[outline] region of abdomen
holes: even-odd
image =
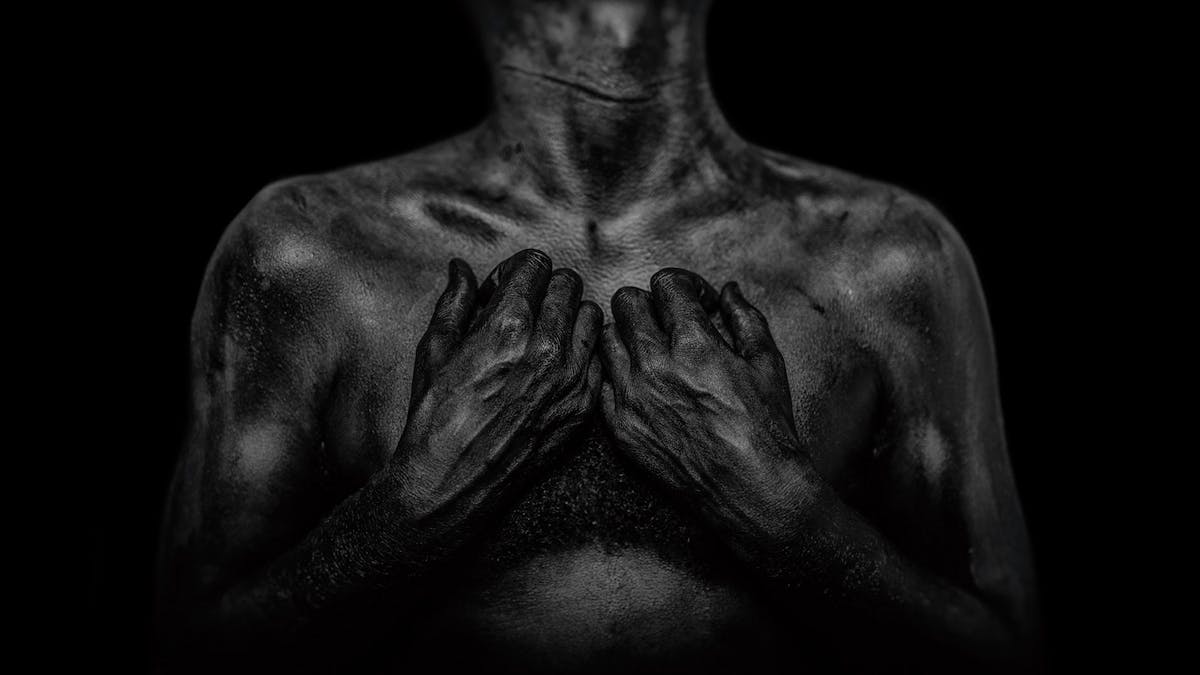
[[[563,462],[535,485],[503,519],[461,572],[459,590],[439,606],[419,649],[443,654],[457,665],[485,665],[490,670],[566,672],[725,672],[758,663],[755,672],[778,660],[783,642],[767,607],[749,579],[719,542],[618,456],[598,423],[566,453]]]
[[[459,666],[486,666],[489,671],[532,672],[731,672],[753,665],[752,673],[782,662],[780,635],[764,608],[744,589],[702,581],[642,548],[609,553],[599,546],[588,546],[574,551],[536,557],[479,588],[474,588],[444,605],[435,620],[432,641],[426,642]]]

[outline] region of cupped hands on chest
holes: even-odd
[[[461,260],[450,261],[449,279],[415,355],[412,402],[391,473],[401,482],[405,511],[412,525],[442,532],[443,546],[464,543],[562,451],[568,439],[597,411],[601,412],[620,452],[727,537],[735,550],[749,554],[789,546],[814,481],[811,463],[797,436],[785,366],[764,316],[746,300],[735,282],[727,283],[719,293],[697,273],[671,267],[654,274],[647,290],[623,287],[611,298],[612,321],[602,327],[603,313],[595,303],[581,301],[583,280],[572,270],[554,267],[546,254],[526,249],[499,264],[479,286],[470,267]],[[719,331],[710,312],[724,325]]]

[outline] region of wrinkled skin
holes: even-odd
[[[404,511],[416,530],[440,533],[439,549],[451,549],[467,540],[480,526],[539,466],[545,466],[588,419],[595,406],[600,384],[600,365],[592,356],[603,314],[593,302],[580,303],[582,284],[577,272],[551,269],[550,259],[537,251],[524,251],[498,266],[479,292],[471,268],[461,260],[451,261],[447,288],[437,302],[430,325],[417,348],[410,410],[397,451],[393,456]]]
[[[1005,446],[987,313],[968,251],[937,209],[902,190],[751,146],[725,126],[703,79],[703,3],[509,0],[475,4],[494,69],[497,109],[477,130],[404,156],[268,186],[230,225],[210,263],[192,321],[192,419],[169,497],[159,564],[159,659],[171,671],[399,672],[482,664],[490,670],[628,672],[1027,670],[1034,661],[1038,632],[1031,558]],[[473,270],[495,270],[476,288]]]
[[[605,387],[605,418],[620,448],[673,493],[682,495],[739,549],[776,551],[796,535],[795,518],[805,497],[800,476],[812,468],[796,432],[786,369],[763,316],[741,294],[735,281],[726,284],[718,299],[710,286],[696,274],[667,268],[653,276],[650,292],[630,287],[620,289],[611,301],[614,320],[605,330],[603,350],[609,382]],[[731,341],[721,336],[702,304],[702,297],[718,307]]]

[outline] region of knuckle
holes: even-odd
[[[766,356],[770,350],[768,344],[756,337],[752,337],[743,341],[743,347],[741,351],[744,356],[756,356],[754,357]]]
[[[710,344],[708,337],[698,330],[692,329],[683,329],[676,332],[672,337],[672,349],[692,354],[705,351],[709,348]]]
[[[460,313],[459,309],[456,305],[447,303],[439,305],[435,310],[431,318],[431,325],[436,326],[450,326],[454,324],[456,319]]]
[[[641,363],[646,367],[654,367],[658,365],[660,360],[660,356],[665,352],[662,345],[655,339],[644,334],[639,334],[634,337],[633,349],[631,351],[636,352]]]
[[[526,350],[526,357],[537,364],[556,362],[560,359],[561,351],[557,343],[551,339],[539,338],[531,342]]]
[[[757,308],[751,305],[748,305],[748,313],[752,321],[759,326],[762,330],[767,330],[768,322],[766,316]]]
[[[543,305],[540,315],[537,320],[537,325],[534,332],[542,339],[558,342],[569,341],[574,331],[571,312],[567,308]]]
[[[526,307],[514,307],[505,311],[497,313],[492,320],[493,331],[502,338],[513,338],[521,336],[529,331],[532,320],[531,314]]]

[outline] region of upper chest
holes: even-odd
[[[797,421],[806,420],[826,437],[844,438],[849,445],[867,433],[875,394],[871,360],[829,294],[833,257],[814,253],[805,245],[807,220],[820,225],[822,214],[770,207],[748,210],[720,209],[687,213],[662,205],[635,209],[616,220],[549,212],[526,217],[529,222],[515,223],[504,213],[417,196],[389,203],[383,214],[341,216],[347,272],[342,292],[351,311],[346,353],[330,405],[329,427],[335,459],[352,473],[370,474],[386,459],[400,438],[409,401],[414,351],[427,326],[434,305],[446,282],[446,264],[453,256],[469,262],[480,281],[501,261],[523,248],[537,248],[549,254],[556,267],[573,267],[584,280],[584,298],[596,302],[608,313],[609,298],[621,286],[647,287],[652,274],[663,267],[683,267],[701,274],[718,288],[727,281],[737,281],[746,295],[769,319],[774,339],[785,359]],[[841,461],[832,449],[816,459],[833,470]]]

